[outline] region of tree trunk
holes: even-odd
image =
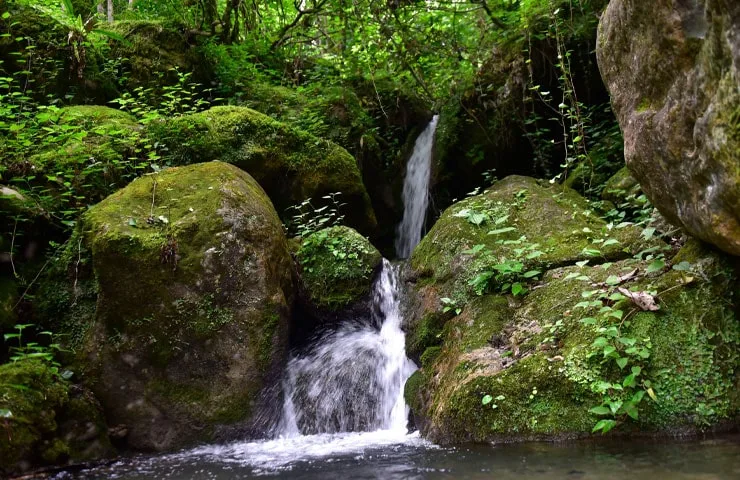
[[[97,10],[98,14],[102,15],[105,14],[105,9],[102,3],[98,3],[97,6]]]
[[[107,19],[108,23],[112,23],[114,19],[114,13],[113,0],[107,0]]]

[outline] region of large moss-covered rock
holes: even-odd
[[[176,84],[179,80],[178,74],[190,74],[195,76],[189,80],[203,84],[209,80],[211,74],[196,44],[196,38],[186,24],[170,20],[128,20],[115,22],[105,27],[123,38],[125,42],[111,41],[112,56],[122,59],[127,71],[126,81],[128,88],[143,87],[160,88],[165,84]]]
[[[324,195],[341,191],[341,200],[348,205],[344,211],[348,224],[367,234],[376,226],[376,219],[355,160],[344,149],[329,141],[320,139],[246,107],[215,107],[204,112],[152,123],[149,127],[151,137],[167,148],[166,157],[175,164],[186,164],[217,159],[233,164],[250,173],[264,188],[281,214],[288,208],[310,197],[320,204]]]
[[[285,360],[288,322],[292,300],[292,267],[283,228],[269,199],[254,179],[236,167],[219,161],[164,170],[159,174],[142,177],[89,210],[82,218],[80,232],[71,243],[66,294],[50,291],[47,312],[63,311],[65,301],[81,316],[64,322],[78,344],[76,360],[84,380],[100,399],[110,425],[126,425],[128,446],[138,449],[168,450],[197,442],[229,437],[249,426],[260,403],[260,393]],[[83,278],[91,258],[93,278]]]
[[[55,133],[50,137],[59,139],[53,143],[39,145],[39,152],[26,158],[5,160],[8,178],[31,177],[28,183],[44,193],[36,196],[39,208],[58,215],[60,210],[70,210],[98,202],[128,181],[135,168],[135,162],[128,160],[136,154],[141,127],[131,115],[116,109],[99,106],[75,106],[59,109],[50,108],[45,114],[48,128]]]
[[[619,418],[618,430],[634,433],[694,432],[735,421],[740,410],[737,348],[740,343],[740,325],[735,314],[737,279],[726,259],[691,242],[672,259],[673,265],[690,265],[689,271],[671,270],[661,274],[637,274],[619,285],[625,289],[656,292],[659,311],[643,311],[623,298],[611,305],[623,311],[625,321],[614,320],[624,338],[634,339],[639,347],[647,346],[648,355],[638,361],[630,360],[626,374],[609,361],[603,361],[602,348],[593,346],[600,334],[588,318],[598,317],[598,308],[585,309],[575,306],[584,300],[582,293],[636,268],[645,273],[648,263],[627,259],[613,264],[556,268],[547,272],[542,285],[518,302],[496,294],[476,298],[444,326],[441,346],[429,348],[422,357],[422,368],[407,382],[405,394],[423,435],[441,443],[554,439],[588,435],[600,417],[589,410],[602,403],[602,396],[593,389],[602,380],[621,382],[632,366],[641,367],[641,381],[649,381],[656,400],[647,397],[639,404],[638,420],[631,420],[623,413]],[[613,391],[614,398],[620,398],[621,392]]]
[[[740,405],[736,394],[740,329],[736,315],[737,275],[728,259],[692,241],[677,254],[668,245],[631,225],[608,225],[594,214],[583,199],[572,190],[522,177],[508,177],[480,195],[463,200],[449,208],[415,250],[406,276],[409,300],[406,305],[407,350],[423,367],[409,379],[404,393],[423,435],[442,443],[552,439],[588,435],[600,417],[589,411],[604,399],[598,391],[599,381],[621,382],[624,376],[611,358],[607,363],[595,342],[610,325],[619,330],[626,343],[615,350],[631,360],[624,367],[640,367],[642,379],[650,382],[657,400],[645,399],[635,422],[624,413],[618,416],[618,429],[624,433],[694,431],[734,421]],[[660,309],[639,307],[618,290],[644,292]],[[487,272],[494,272],[485,288],[476,288],[476,279]],[[520,273],[507,276],[499,274],[512,268]],[[616,399],[628,394],[613,390]],[[512,289],[515,282],[523,283],[523,288]],[[622,353],[634,345],[633,354]],[[616,317],[604,317],[617,309]]]
[[[583,260],[615,260],[628,256],[641,246],[638,230],[633,227],[613,228],[593,212],[584,198],[573,190],[528,177],[510,176],[494,185],[483,193],[463,200],[448,208],[413,252],[410,261],[412,269],[410,275],[415,280],[412,309],[416,312],[410,317],[430,327],[439,320],[434,313],[438,308],[440,298],[449,298],[462,305],[475,294],[476,287],[470,284],[478,275],[495,265],[510,262],[523,263],[523,272],[571,264]],[[411,334],[409,349],[413,355],[420,355],[424,348],[424,341],[417,345],[416,336]],[[414,331],[424,336],[427,328],[423,327]]]
[[[609,225],[594,213],[582,197],[570,189],[523,177],[509,177],[477,196],[459,202],[448,209],[414,251],[405,277],[408,291],[405,307],[407,352],[422,365],[406,385],[406,397],[422,434],[440,443],[564,438],[589,434],[600,417],[588,411],[603,401],[597,387],[600,381],[618,382],[625,376],[611,359],[602,363],[603,353],[594,346],[600,327],[618,326],[623,337],[649,352],[649,357],[630,361],[625,367],[639,366],[657,399],[643,401],[637,421],[630,421],[624,412],[618,418],[618,430],[631,433],[688,432],[733,422],[740,406],[736,395],[740,330],[736,316],[737,276],[729,259],[692,241],[679,252],[653,235],[654,226],[643,231],[629,224]],[[618,288],[647,293],[660,309],[637,307]],[[616,309],[618,317],[604,317]],[[621,352],[630,347],[625,344],[615,350]]]
[[[374,274],[382,259],[381,254],[367,239],[349,227],[338,226],[318,231],[304,238],[296,254],[296,258],[300,267],[301,283],[311,303],[318,307],[334,310],[349,306],[367,295],[370,291]]]
[[[600,69],[612,96],[613,105],[625,136],[625,155],[628,166],[652,202],[667,219],[697,237],[709,242],[734,255],[740,255],[740,94],[740,3],[726,0],[701,0],[692,2],[623,0],[613,0],[602,17],[597,48]]]
[[[50,365],[36,360],[22,360],[0,366],[0,424],[3,428],[3,433],[0,437],[0,473],[9,474],[18,473],[33,467],[95,459],[110,454],[112,450],[100,407],[88,392],[61,379]]]

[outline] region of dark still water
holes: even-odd
[[[740,436],[724,436],[707,439],[646,441],[624,440],[597,443],[577,442],[561,444],[544,443],[496,446],[470,446],[443,448],[432,445],[413,435],[407,436],[395,431],[307,436],[279,440],[206,447],[170,455],[128,458],[112,464],[81,472],[56,474],[55,479],[234,479],[265,478],[329,480],[334,479],[563,479],[647,479],[651,480],[674,479],[740,479]]]

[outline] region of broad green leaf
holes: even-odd
[[[625,357],[621,357],[617,359],[616,362],[620,368],[620,369],[624,369],[627,366],[629,359]]]
[[[679,263],[672,266],[672,269],[678,271],[690,271],[691,269],[691,265],[688,261],[683,261]]]
[[[493,399],[494,398],[490,395],[485,395],[482,399],[481,401],[482,405],[488,405]]]
[[[487,233],[490,235],[497,235],[509,232],[516,230],[514,227],[506,227],[504,228],[492,230]]]
[[[592,433],[600,431],[603,435],[607,433],[617,425],[615,420],[604,419],[599,421],[593,428]]]
[[[611,238],[607,240],[603,243],[603,245],[604,247],[614,245],[619,244],[619,241],[615,239],[611,239]]]
[[[611,413],[609,408],[608,408],[604,406],[597,406],[599,407],[594,407],[589,410],[590,413],[593,413],[597,415],[607,415]]]
[[[656,259],[648,266],[646,272],[649,273],[653,273],[661,270],[665,267],[665,263],[664,260],[660,259]]]

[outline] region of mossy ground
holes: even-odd
[[[428,234],[414,251],[411,260],[411,266],[423,277],[429,277],[443,289],[442,294],[463,305],[474,294],[468,283],[481,272],[507,260],[520,259],[525,263],[524,271],[535,269],[543,270],[588,259],[597,262],[623,258],[639,247],[639,231],[634,228],[609,230],[607,223],[600,218],[576,192],[566,187],[549,185],[545,182],[526,177],[511,176],[497,183],[483,193],[458,202],[445,211]],[[517,254],[518,250],[526,247],[541,252],[538,257],[526,258],[529,252]],[[484,248],[477,254],[466,253],[478,244]],[[609,238],[617,241],[604,246],[599,245]]]

